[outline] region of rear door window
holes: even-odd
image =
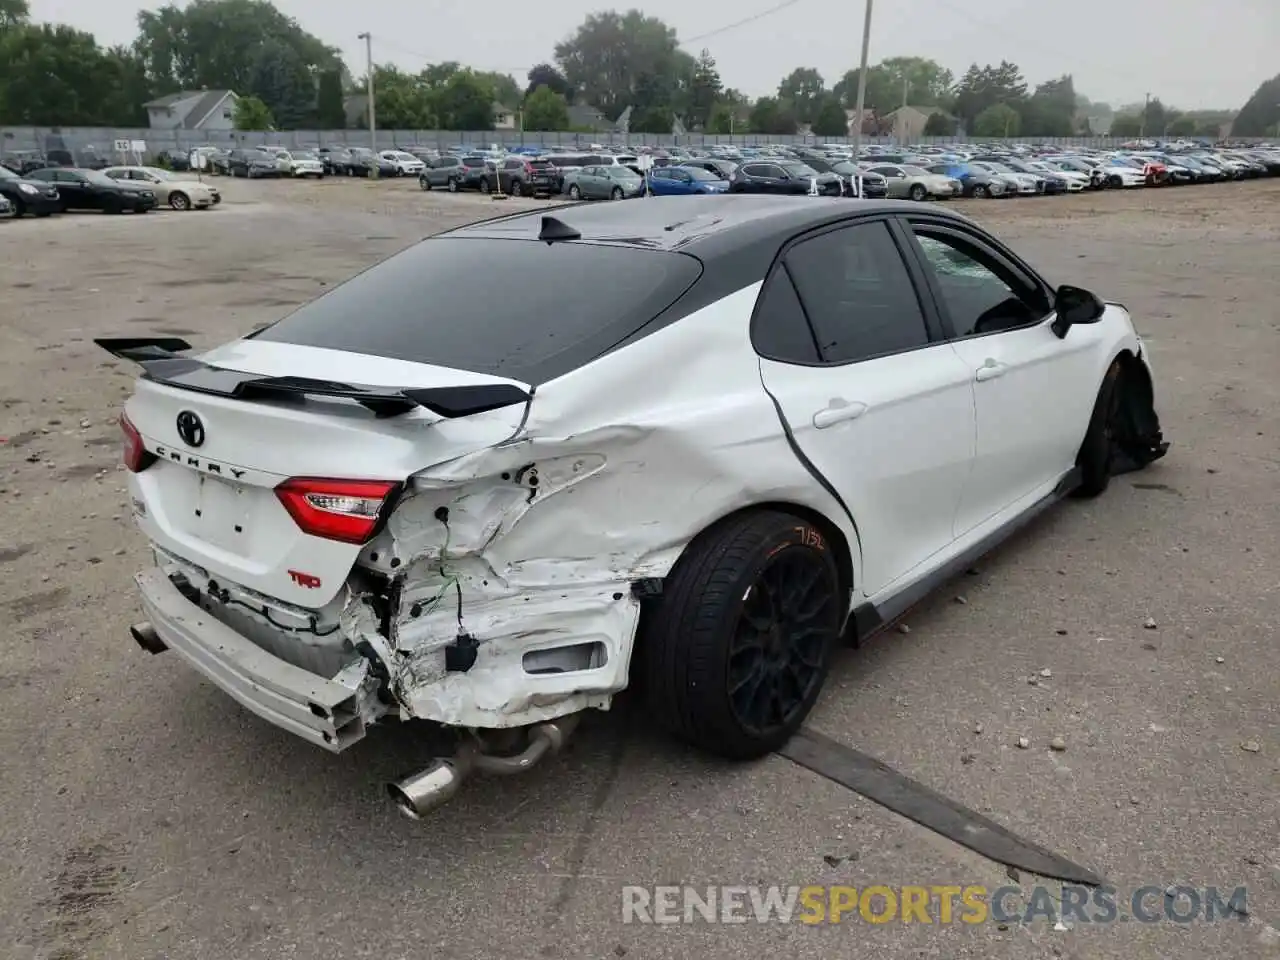
[[[556,378],[597,357],[637,331],[682,296],[701,274],[701,263],[686,254],[582,243],[542,243],[530,240],[439,237],[427,239],[369,269],[252,336],[265,341],[296,344],[411,361],[500,376],[535,385]]]
[[[797,244],[786,255],[785,262],[816,336],[823,359],[829,363],[850,363],[926,346],[931,342],[916,289],[900,252],[885,222],[872,222],[834,230]]]

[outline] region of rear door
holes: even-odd
[[[845,502],[857,526],[864,562],[858,587],[870,597],[903,578],[953,541],[955,513],[975,452],[972,374],[941,335],[927,302],[918,295],[919,267],[903,255],[905,240],[883,219],[873,219],[823,232],[792,245],[765,285],[753,324],[753,339],[760,355],[763,384],[776,401],[799,450]]]

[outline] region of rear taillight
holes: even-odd
[[[123,434],[123,463],[128,470],[134,473],[140,472],[148,467],[155,461],[156,457],[146,450],[142,436],[130,420],[123,412],[118,420]]]
[[[376,531],[384,510],[400,485],[395,482],[304,478],[294,478],[281,483],[275,490],[275,494],[303,532],[321,538],[354,544],[362,544],[368,541]]]

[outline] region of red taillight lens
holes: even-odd
[[[382,481],[338,480],[307,478],[293,478],[282,483],[274,490],[278,498],[303,532],[316,537],[354,544],[363,544],[372,537],[389,498],[399,487],[398,483]]]
[[[155,456],[146,450],[143,439],[138,431],[126,414],[122,413],[119,422],[123,435],[124,444],[123,449],[123,463],[130,472],[138,473],[145,469],[155,461]]]

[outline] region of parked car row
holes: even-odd
[[[0,166],[0,214],[20,218],[28,214],[38,217],[78,210],[94,210],[106,213],[146,213],[159,206],[167,206],[176,211],[207,209],[222,202],[221,192],[214,186],[191,175],[147,166],[118,166],[98,170],[70,167],[55,167],[30,170],[24,176]]]

